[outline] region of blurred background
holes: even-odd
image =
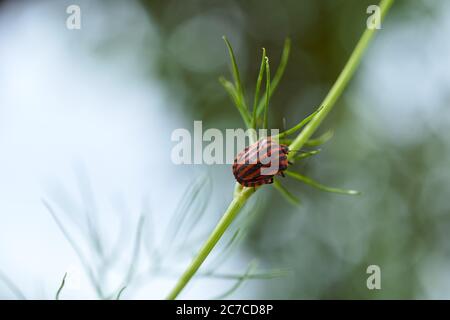
[[[286,36],[293,41],[287,70],[272,100],[270,110],[270,127],[283,129],[283,117],[290,128],[319,105],[337,77],[367,24],[367,7],[376,2],[363,0],[283,1],[174,1],[1,1],[0,6],[0,299],[53,299],[65,273],[67,275],[60,299],[116,298],[129,299],[163,299],[231,201],[234,183],[230,165],[175,165],[171,163],[171,132],[178,128],[193,129],[193,120],[203,120],[203,128],[242,128],[244,124],[217,79],[222,75],[231,79],[229,58],[221,35],[226,35],[234,47],[248,99],[252,98],[262,47],[266,48],[273,70],[278,64]],[[271,187],[263,187],[250,202],[193,281],[179,297],[189,299],[232,298],[253,299],[395,299],[450,299],[450,202],[450,142],[447,131],[450,126],[450,2],[442,0],[430,1],[396,1],[350,84],[317,134],[333,129],[334,136],[316,156],[296,164],[295,170],[327,185],[360,190],[363,194],[357,197],[322,192],[287,178],[281,182],[303,201],[299,207],[289,204]],[[74,4],[81,8],[81,30],[66,28],[67,6]],[[378,265],[381,270],[381,290],[369,290],[366,285],[368,265]]]

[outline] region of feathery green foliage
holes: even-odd
[[[274,77],[271,82],[270,86],[269,99],[271,98],[278,86],[281,80],[286,68],[288,61],[290,53],[291,43],[291,39],[287,38],[284,44],[281,60]],[[265,98],[263,97],[260,101],[257,108],[257,116],[259,117],[263,113],[265,105]],[[267,92],[263,95],[266,96]]]
[[[332,88],[317,111],[289,146],[290,150],[300,150],[315,132],[327,115],[331,110],[355,72],[363,55],[377,29],[366,29]],[[234,198],[228,207],[221,219],[204,244],[198,253],[181,276],[173,289],[168,295],[167,299],[175,299],[196,273],[207,257],[238,214],[244,206],[247,201],[256,190],[252,188],[240,188],[235,188]],[[233,73],[238,90],[237,95],[242,99],[243,95],[238,71],[231,45],[226,41],[232,59]],[[381,0],[380,5],[382,20],[384,18],[394,0]],[[289,53],[290,43],[285,46],[286,57],[280,65],[278,74],[282,75],[285,68],[285,62]],[[278,77],[276,76],[270,92],[266,92],[266,99],[272,95],[278,85]],[[318,187],[318,183],[311,183],[311,179],[306,179],[302,177],[301,181]],[[295,158],[295,153],[291,152],[287,158],[291,160]],[[321,189],[330,192],[330,188],[319,185]],[[267,103],[262,103],[261,112],[266,108]],[[270,80],[268,76],[266,80]],[[352,194],[356,194],[353,190]]]
[[[274,186],[281,194],[287,201],[296,206],[300,204],[301,202],[299,198],[294,195],[286,188],[282,186],[278,179],[274,179]]]
[[[235,284],[228,290],[224,293],[219,296],[215,297],[214,300],[221,300],[226,298],[235,292],[246,280],[250,278],[252,272],[256,269],[257,265],[256,262],[251,262],[253,263],[250,263],[246,271],[243,276],[239,277],[238,278]]]
[[[310,147],[314,147],[322,145],[327,142],[332,138],[334,134],[333,130],[329,130],[316,138],[307,140],[304,145]]]
[[[271,94],[270,79],[270,71],[269,60],[267,56],[265,58],[266,82],[266,90],[265,99],[264,110],[263,123],[263,127],[264,129],[268,129],[268,112],[269,102]]]
[[[325,186],[313,180],[312,179],[298,173],[290,171],[285,171],[286,175],[292,177],[297,180],[314,187],[320,190],[333,193],[337,193],[351,195],[359,195],[360,193],[359,191],[353,190],[348,190]]]
[[[262,50],[262,56],[260,68],[256,84],[255,91],[254,102],[252,112],[252,128],[256,130],[257,128],[257,108],[259,99],[259,95],[262,81],[264,74],[265,67],[266,63],[266,51],[264,47]]]
[[[300,153],[294,157],[295,160],[299,160],[307,158],[315,155],[319,153],[320,153],[321,149],[317,149],[319,150],[314,150],[301,153]]]

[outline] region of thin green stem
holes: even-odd
[[[263,123],[263,127],[264,129],[268,129],[268,111],[270,96],[271,89],[270,88],[270,71],[269,60],[266,56],[265,58],[265,62],[266,78],[266,88],[265,103],[264,112]]]
[[[126,286],[122,287],[119,291],[116,296],[116,300],[120,300],[121,296],[123,292],[126,288]]]
[[[305,118],[298,124],[292,128],[289,129],[281,133],[276,136],[279,139],[281,139],[287,136],[291,135],[295,133],[305,126],[321,109],[321,107],[320,107],[311,114]]]
[[[349,195],[359,195],[360,193],[359,191],[353,190],[348,190],[337,188],[332,187],[328,187],[319,183],[315,181],[310,178],[296,172],[289,171],[285,171],[285,174],[295,179],[312,186],[323,191],[334,193],[337,193]]]
[[[300,150],[307,141],[317,129],[322,122],[333,107],[335,103],[342,93],[357,68],[366,49],[377,29],[366,29],[357,44],[345,66],[331,89],[321,104],[322,108],[305,127],[292,143],[289,147],[292,150]],[[381,19],[383,19],[393,3],[393,0],[382,0],[380,3]],[[292,152],[287,158],[291,159],[295,156]]]
[[[224,40],[227,46],[232,63],[232,69],[236,87],[237,91],[242,98],[243,98],[244,94],[243,93],[243,89],[241,81],[238,67],[236,61],[235,55],[231,45],[228,40],[225,36],[223,36],[223,40]]]
[[[235,89],[239,104],[241,109],[240,112],[245,114],[244,119],[248,128],[250,128],[251,124],[251,120],[250,116],[245,100],[245,96],[241,80],[239,71],[234,53],[232,47],[227,38],[223,35],[223,40],[224,40],[228,49],[232,64],[232,70],[235,83]]]
[[[60,285],[55,296],[55,300],[59,300],[60,295],[62,290],[64,287],[67,275],[67,271],[64,275]]]
[[[295,206],[297,206],[301,203],[299,199],[294,195],[286,188],[276,179],[275,179],[273,184],[275,188],[276,189],[282,194],[285,199]]]
[[[248,199],[254,192],[253,188],[244,188],[232,201],[223,216],[202,247],[187,269],[182,275],[173,289],[170,293],[167,298],[171,300],[176,298],[181,291],[195,274],[224,233],[240,211]]]
[[[253,107],[252,112],[252,128],[256,130],[257,128],[257,106],[259,98],[259,94],[265,67],[266,55],[266,51],[264,47],[262,50],[262,56],[260,68],[259,72],[255,89],[255,94]]]
[[[236,90],[233,84],[224,78],[220,76],[219,81],[225,89],[227,91],[239,112],[247,128],[251,128],[251,119],[249,115],[248,111],[242,103],[242,101],[241,97]]]
[[[320,136],[318,138],[310,139],[307,140],[304,145],[310,147],[314,147],[319,146],[327,142],[332,138],[334,134],[333,130],[328,130]]]
[[[289,148],[292,150],[299,150],[312,135],[330,111],[342,93],[358,66],[364,52],[371,40],[376,29],[371,30],[367,29],[363,34],[343,70],[335,83],[321,105],[323,106],[305,127],[292,143]],[[175,286],[168,296],[167,299],[175,299],[195,274],[230,225],[243,207],[249,198],[255,191],[253,188],[236,188],[234,198],[221,219],[204,244],[197,255],[191,262],[186,270],[179,279]],[[380,5],[382,19],[385,16],[394,0],[381,0]],[[295,153],[290,153],[290,158],[294,157]],[[275,87],[273,85],[272,94]]]
[[[271,98],[278,86],[285,71],[289,57],[290,53],[291,41],[288,37],[285,41],[282,54],[280,63],[277,69],[274,77],[271,82],[271,89],[269,94],[269,98]],[[260,116],[264,109],[265,103],[265,97],[261,97],[257,109],[257,116]]]

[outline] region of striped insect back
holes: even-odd
[[[269,137],[260,140],[249,146],[237,155],[234,161],[233,168],[233,173],[237,181],[242,185],[246,187],[255,187],[260,185],[273,183],[274,176],[279,175],[284,176],[283,171],[287,169],[288,164],[287,155],[290,151],[286,145],[278,144]]]

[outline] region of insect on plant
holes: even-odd
[[[283,166],[277,167],[265,176],[261,174],[264,168],[262,159],[253,159],[254,163],[246,165],[237,163],[233,164],[233,173],[238,181],[236,185],[233,199],[220,220],[203,245],[179,279],[167,298],[175,299],[186,286],[198,270],[252,195],[258,190],[256,186],[273,183],[274,187],[290,201],[297,204],[299,200],[277,181],[277,176],[284,174],[294,179],[324,191],[353,195],[360,193],[353,190],[344,190],[325,186],[297,172],[287,170],[289,161],[293,162],[317,154],[320,150],[314,150],[297,154],[288,150],[300,150],[305,146],[318,146],[330,139],[332,134],[328,132],[317,138],[311,138],[333,107],[355,72],[364,53],[372,39],[377,29],[366,29],[359,40],[339,76],[320,106],[310,115],[291,128],[275,136],[270,137],[266,142],[280,152],[280,156],[273,158],[280,161]],[[286,67],[290,49],[290,39],[286,40],[279,67],[272,80],[270,73],[269,61],[263,48],[262,52],[262,59],[256,84],[252,110],[248,107],[235,57],[229,41],[224,37],[231,59],[234,84],[223,78],[219,79],[231,98],[242,118],[247,129],[268,128],[268,111],[269,101],[280,81]],[[258,142],[256,135],[250,137],[251,144],[249,148],[244,150],[238,155],[236,162],[246,158],[251,158],[255,151],[261,151],[264,159],[270,155],[261,146],[265,141]],[[382,20],[393,3],[393,0],[381,0],[379,6]],[[260,89],[265,74],[265,92],[260,99]],[[279,139],[280,144],[273,144],[272,139]],[[288,138],[297,133],[293,140]]]
[[[245,149],[237,155],[233,165],[233,174],[240,185],[247,187],[256,187],[265,184],[272,184],[274,180],[274,176],[279,175],[285,177],[284,173],[290,163],[287,159],[289,152],[289,148],[287,145],[279,144],[270,137],[260,140]]]
[[[355,72],[364,53],[378,28],[370,28],[365,30],[340,74],[321,104],[315,111],[291,128],[279,134],[264,138],[256,136],[257,128],[269,129],[268,116],[269,101],[276,90],[285,71],[290,51],[291,41],[286,40],[279,65],[272,79],[270,71],[269,61],[264,48],[257,78],[252,106],[247,104],[247,98],[244,93],[236,60],[230,43],[224,38],[231,59],[233,82],[220,78],[220,82],[230,96],[247,129],[251,129],[250,145],[238,154],[232,166],[233,174],[237,181],[232,200],[215,227],[211,232],[197,254],[181,275],[167,298],[175,300],[197,272],[239,213],[248,209],[247,203],[251,196],[258,191],[259,187],[272,184],[290,203],[299,204],[299,199],[283,186],[278,180],[279,176],[286,176],[324,191],[352,195],[360,194],[353,190],[346,190],[325,186],[302,174],[291,169],[297,161],[320,153],[318,149],[299,152],[304,147],[317,147],[329,140],[332,136],[331,130],[316,138],[312,137],[335,104]],[[136,263],[141,254],[140,246],[145,218],[144,209],[136,222],[136,236],[133,240],[133,250],[129,261],[125,263],[125,274],[118,287],[112,291],[101,284],[108,269],[117,266],[121,267],[119,256],[123,235],[119,235],[117,244],[110,254],[106,249],[99,232],[96,219],[89,212],[95,212],[95,204],[92,200],[92,195],[84,194],[87,227],[79,229],[88,235],[88,239],[92,245],[87,246],[89,250],[86,254],[61,222],[52,206],[45,199],[43,202],[68,241],[78,256],[99,298],[106,299],[114,298],[119,299],[124,291],[135,278],[139,284],[150,271],[159,271],[163,269],[163,258],[159,251],[152,247],[148,250],[150,256],[155,263],[141,274],[137,274]],[[208,201],[200,202],[200,209],[191,205],[206,183],[200,182],[191,186],[174,219],[176,228],[169,232],[163,242],[167,245],[164,252],[169,252],[174,239],[182,237],[180,248],[176,248],[178,253],[186,248],[185,240],[189,232],[181,232],[182,221],[187,217],[194,217],[192,227],[198,222]],[[12,281],[0,271],[0,278],[21,300],[26,298]],[[252,264],[243,276],[238,277],[238,283],[229,292],[233,291],[244,280],[258,277]],[[380,20],[384,18],[394,0],[380,0]],[[54,298],[59,299],[66,280],[65,274]],[[242,229],[238,229],[231,239],[227,248],[231,248]],[[92,266],[88,263],[90,255],[94,257],[96,263]],[[258,275],[267,278],[278,273]],[[265,80],[265,91],[261,95],[263,80]],[[213,276],[211,272],[204,272],[203,276]],[[222,258],[214,261],[219,266]],[[230,279],[230,274],[222,277]]]

